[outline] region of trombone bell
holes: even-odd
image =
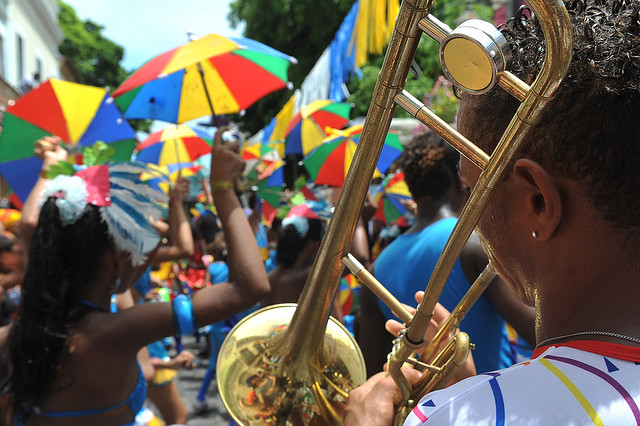
[[[217,380],[220,394],[226,407],[236,422],[244,425],[327,424],[340,424],[349,391],[366,380],[363,358],[354,339],[340,322],[331,317],[328,322],[323,346],[319,352],[310,359],[288,354],[287,340],[283,338],[296,308],[297,304],[281,304],[270,306],[253,313],[238,323],[225,340],[219,352],[217,363]]]

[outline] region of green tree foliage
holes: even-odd
[[[60,7],[59,22],[65,38],[59,46],[60,53],[70,58],[74,64],[81,78],[81,83],[101,87],[109,87],[114,89],[123,82],[127,74],[120,64],[124,55],[124,48],[105,37],[101,33],[104,27],[90,20],[81,21],[72,7],[59,0]]]
[[[104,27],[90,20],[84,21],[80,20],[73,8],[62,1],[58,0],[60,5],[59,24],[64,34],[64,38],[59,47],[60,53],[70,59],[78,72],[80,79],[80,83],[98,87],[107,87],[114,91],[126,78],[128,74],[121,65],[124,54],[124,48],[102,35],[102,31]],[[134,120],[130,123],[137,130],[148,132],[151,125],[151,120]]]
[[[230,5],[229,21],[234,28],[244,23],[244,35],[262,42],[297,58],[299,63],[290,67],[290,79],[298,89],[321,54],[333,39],[337,30],[353,4],[354,0],[234,0]],[[427,36],[423,36],[416,55],[414,68],[420,71],[410,74],[405,88],[421,101],[431,91],[437,78],[442,74],[437,52],[439,45]],[[437,0],[431,13],[454,29],[459,24],[458,19],[474,17],[489,21],[493,14],[489,0],[484,0],[472,3],[458,0]],[[347,84],[351,94],[348,100],[354,104],[352,116],[364,116],[369,106],[374,88],[384,56],[371,56],[369,64],[362,67],[362,78],[355,77]],[[245,117],[234,117],[247,132],[254,133],[263,128],[291,96],[291,91],[281,90],[264,98],[249,109]],[[453,121],[457,108],[457,101],[451,95],[450,91],[442,90],[433,94],[430,106],[447,121]],[[402,117],[409,116],[398,107],[395,116]]]
[[[322,53],[329,45],[342,22],[353,4],[355,0],[235,0],[230,3],[228,19],[233,29],[244,23],[244,36],[259,41],[296,58],[299,62],[289,68],[289,76],[295,88],[299,87]],[[281,90],[264,98],[248,109],[245,117],[235,117],[234,121],[240,120],[245,131],[254,133],[261,129],[275,116],[292,94],[291,90]]]
[[[431,91],[436,81],[442,72],[438,56],[439,44],[425,34],[421,40],[415,57],[413,69],[419,69],[419,72],[410,72],[405,89],[418,99],[423,100]],[[351,95],[348,100],[354,104],[352,116],[365,116],[370,104],[373,92],[383,61],[383,56],[370,57],[370,62],[361,69],[363,78],[353,78],[348,85]],[[452,28],[456,27],[459,23],[460,18],[468,19],[472,17],[490,21],[493,15],[492,9],[489,4],[477,3],[472,4],[455,1],[439,0],[434,5],[432,14]],[[448,90],[440,90],[432,94],[430,107],[447,122],[453,122],[457,109],[457,101]],[[395,117],[408,117],[407,113],[400,108],[396,108]]]

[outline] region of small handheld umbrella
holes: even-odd
[[[301,154],[306,155],[322,143],[322,142],[330,133],[330,129],[341,129],[348,122],[350,113],[352,106],[348,103],[337,103],[327,100],[317,100],[301,108],[289,123],[285,132],[286,143],[285,154]]]
[[[242,158],[246,161],[246,166],[244,174],[250,180],[256,181],[262,179],[270,174],[278,167],[284,164],[278,152],[277,148],[265,143],[253,143],[255,144],[246,145],[242,148],[241,153]]]
[[[284,169],[282,165],[276,169],[270,174],[257,182],[257,195],[262,199],[266,201],[274,207],[278,207],[283,200],[284,176]]]
[[[0,172],[21,200],[24,201],[37,180],[42,164],[41,160],[34,156],[34,142],[45,136],[57,135],[70,147],[78,151],[99,141],[105,142],[115,149],[115,153],[110,160],[117,161],[126,161],[130,159],[136,140],[135,132],[126,121],[105,89],[55,79],[51,79],[17,100],[15,104],[8,107],[4,115],[2,132],[0,136]]]
[[[128,78],[113,94],[124,113],[125,118],[144,118],[161,120],[174,123],[183,123],[203,116],[236,113],[245,109],[266,95],[287,86],[288,80],[287,74],[289,65],[297,62],[295,59],[259,42],[246,38],[225,37],[217,34],[210,34],[152,58]]]
[[[404,216],[407,211],[407,207],[406,203],[413,199],[406,183],[402,172],[398,172],[387,176],[382,183],[382,191],[376,195],[376,199],[378,207],[374,217],[389,224]]]
[[[147,182],[151,187],[159,189],[168,194],[172,183],[173,185],[177,181],[178,177],[188,178],[192,176],[196,176],[203,166],[195,166],[190,163],[175,163],[161,166],[149,164],[150,173],[143,173],[141,176],[141,180]]]
[[[362,129],[361,124],[347,128],[343,131],[334,131],[332,136],[327,137],[320,146],[305,157],[303,164],[314,182],[319,185],[324,184],[332,186],[342,186],[354,155]],[[388,170],[391,165],[400,155],[403,149],[397,135],[388,133],[373,177],[380,177]]]
[[[211,152],[212,138],[204,132],[190,127],[186,125],[180,125],[176,126],[169,126],[162,130],[152,133],[144,140],[140,144],[136,149],[137,154],[136,159],[143,162],[164,165],[193,161],[202,156]]]

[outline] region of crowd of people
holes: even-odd
[[[151,425],[153,419],[176,425],[188,423],[190,403],[196,412],[206,410],[209,387],[216,374],[216,357],[224,336],[242,318],[261,306],[298,301],[331,217],[331,197],[316,197],[290,205],[293,195],[286,192],[280,215],[266,222],[260,215],[260,203],[241,190],[244,164],[236,144],[223,141],[221,127],[213,139],[209,181],[204,186],[208,207],[190,204],[190,181],[180,176],[167,193],[141,177],[154,172],[141,163],[107,163],[50,178],[49,169],[69,156],[57,137],[39,139],[33,150],[43,161],[43,171],[22,208],[20,221],[0,230],[0,425],[74,425],[78,424]],[[437,315],[453,309],[489,260],[498,274],[459,326],[471,336],[476,348],[451,385],[422,397],[404,424],[640,424],[640,328],[635,303],[640,266],[636,249],[640,226],[639,122],[632,119],[640,104],[640,5],[637,1],[573,0],[566,2],[573,29],[574,55],[567,75],[497,188],[446,284]],[[396,164],[413,196],[404,225],[382,232],[373,214],[377,205],[367,198],[350,250],[405,305],[416,306],[465,202],[481,171],[431,131],[416,132]],[[344,417],[345,425],[391,425],[396,414],[399,388],[383,370],[394,336],[403,327],[371,291],[362,286],[357,309],[345,309],[336,295],[332,314],[349,327],[363,351],[369,380],[349,394]],[[461,95],[457,129],[487,152],[493,150],[520,103],[501,89],[480,95]],[[521,11],[506,27],[504,34],[515,47],[512,72],[529,82],[537,75],[545,45],[537,19]],[[201,356],[209,361],[196,401],[184,401],[175,382],[179,370],[195,368]],[[205,355],[183,350],[182,337],[194,335],[207,344]],[[420,379],[417,370],[402,369],[411,384]]]

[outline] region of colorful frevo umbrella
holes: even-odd
[[[343,317],[355,313],[358,307],[359,303],[360,281],[352,274],[350,273],[340,279],[338,294],[341,310]]]
[[[270,174],[257,182],[257,195],[272,206],[278,208],[283,200],[284,192],[283,194],[284,184],[284,169],[282,165],[276,169]]]
[[[179,176],[187,178],[195,175],[204,167],[200,166],[195,166],[191,163],[187,162],[188,163],[180,163],[165,165],[161,165],[149,164],[150,172],[141,174],[141,179],[147,182],[152,187],[161,189],[166,193],[168,193],[171,185],[175,183]]]
[[[202,156],[211,152],[212,143],[212,138],[206,133],[197,129],[192,128],[186,125],[179,125],[175,126],[168,126],[162,130],[151,133],[136,149],[136,160],[159,165],[164,165],[187,162],[193,161]]]
[[[402,172],[387,175],[381,184],[382,190],[376,196],[378,208],[374,217],[389,224],[403,217],[407,211],[407,207],[406,203],[413,199],[406,183]]]
[[[8,107],[4,115],[0,137],[0,172],[21,200],[25,200],[36,181],[42,164],[41,160],[33,155],[34,142],[45,136],[55,135],[60,137],[72,151],[79,153],[84,147],[91,146],[97,141],[105,142],[115,149],[115,153],[110,160],[117,161],[129,160],[136,142],[135,132],[126,121],[105,89],[54,79],[50,79],[17,100],[15,104]]]
[[[348,122],[352,105],[349,103],[337,103],[327,100],[317,100],[307,105],[302,107],[300,111],[295,115],[289,123],[285,132],[286,143],[285,154],[301,154],[306,155],[322,143],[325,138],[330,135],[332,129],[342,129]]]
[[[264,178],[272,173],[277,168],[284,164],[277,149],[269,144],[265,143],[253,143],[255,144],[245,145],[241,151],[241,156],[246,161],[245,174],[246,178],[252,181],[256,181]]]
[[[127,79],[113,94],[123,111],[126,118],[144,118],[161,120],[174,123],[182,123],[204,116],[235,113],[242,111],[266,95],[288,86],[288,68],[291,63],[296,63],[295,59],[259,42],[250,39],[226,37],[215,34],[210,34],[152,58]]]
[[[354,155],[362,129],[362,125],[356,125],[341,131],[333,131],[332,135],[326,138],[321,145],[304,158],[303,163],[312,180],[318,185],[342,186]],[[390,167],[395,160],[399,157],[403,150],[397,134],[388,133],[375,171],[373,177],[381,177]]]

